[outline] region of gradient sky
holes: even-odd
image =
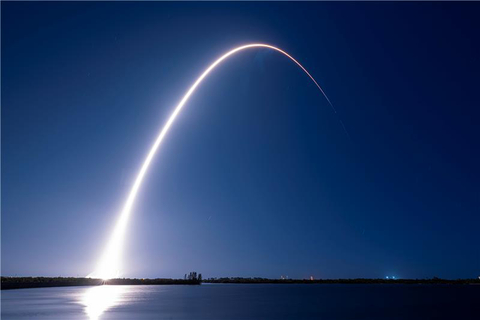
[[[220,54],[243,43],[264,42],[281,47],[300,61],[320,83],[338,111],[337,117],[308,77],[283,55],[260,48],[236,55],[212,73],[185,106],[153,162],[136,202],[127,234],[125,277],[179,277],[195,269],[206,277],[247,276],[307,278],[368,277],[475,277],[480,275],[480,125],[480,47],[480,3],[117,3],[2,3],[2,255],[2,275],[85,276],[94,269],[133,180],[164,121],[198,75]],[[339,119],[345,123],[351,139],[343,131]]]

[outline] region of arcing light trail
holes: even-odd
[[[207,75],[222,62],[229,57],[240,51],[251,48],[266,48],[274,50],[281,53],[290,59],[300,67],[316,85],[330,105],[336,114],[336,111],[326,94],[310,73],[296,60],[286,52],[276,47],[266,44],[248,44],[236,48],[224,54],[209,66],[193,84],[185,94],[168,119],[151,148],[136,178],[113,232],[98,266],[94,272],[87,277],[107,279],[115,278],[120,275],[121,257],[126,226],[136,197],[145,175],[155,154],[160,146],[164,138],[177,116],[196,89]]]

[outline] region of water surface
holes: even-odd
[[[22,289],[2,291],[2,319],[131,319],[230,320],[243,320],[326,319],[330,320],[367,319],[479,319],[480,311],[480,286],[430,285],[392,285],[284,284],[204,284],[200,286],[167,285],[151,286],[107,286]]]

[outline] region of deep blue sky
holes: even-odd
[[[8,3],[2,1],[2,275],[85,275],[92,272],[133,180],[162,124],[193,81],[218,55],[236,46],[251,42],[264,42],[279,46],[297,58],[322,85],[351,136],[349,140],[333,112],[308,77],[283,55],[263,49],[243,52],[222,65],[201,85],[173,126],[151,168],[136,203],[129,228],[125,276],[150,277],[179,277],[194,269],[207,276],[322,277],[474,277],[480,275],[480,125],[479,127],[480,3]]]

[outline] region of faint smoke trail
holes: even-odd
[[[123,245],[125,231],[129,216],[135,199],[144,177],[155,154],[170,127],[183,107],[197,87],[210,72],[225,59],[240,51],[251,48],[266,48],[274,50],[281,53],[286,56],[298,65],[309,77],[315,84],[321,92],[333,110],[335,114],[337,113],[329,99],[321,87],[309,72],[296,60],[286,52],[276,47],[266,44],[250,44],[238,47],[226,53],[219,58],[207,68],[188,90],[174,110],[160,132],[149,152],[139,172],[127,199],[114,230],[98,266],[96,270],[87,277],[108,279],[118,277],[121,263],[121,256]],[[345,128],[342,122],[343,129]]]

